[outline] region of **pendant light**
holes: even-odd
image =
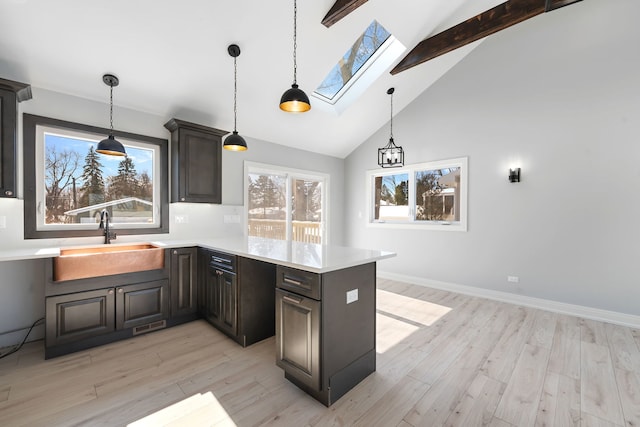
[[[280,101],[280,109],[286,112],[305,112],[310,110],[311,108],[310,102],[308,97],[303,90],[299,89],[297,82],[297,63],[296,59],[297,41],[297,1],[294,0],[294,24],[293,47],[293,62],[294,68],[293,83],[290,89],[284,92]]]
[[[223,147],[224,149],[232,151],[243,151],[247,150],[247,144],[243,137],[239,135],[236,128],[237,126],[237,58],[240,54],[240,49],[238,45],[232,44],[228,46],[228,54],[234,58],[234,128],[233,133],[227,136],[224,142]]]
[[[394,88],[389,88],[386,93],[390,95],[391,114],[390,121],[390,136],[388,144],[384,147],[378,149],[378,165],[384,168],[393,167],[400,167],[404,165],[404,153],[402,147],[395,145],[393,137],[393,98]]]
[[[103,77],[103,82],[110,87],[110,132],[108,138],[105,139],[99,142],[96,151],[102,154],[117,156],[126,156],[126,152],[124,146],[114,138],[113,131],[113,87],[119,85],[119,80],[115,75],[109,74],[105,74]]]

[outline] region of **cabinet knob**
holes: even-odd
[[[118,293],[122,294],[124,292],[123,288],[118,288]]]
[[[178,254],[178,251],[177,250],[173,250],[173,254],[176,255]]]
[[[181,201],[185,201],[186,200],[183,196],[181,199]]]
[[[6,196],[13,196],[13,192],[10,190],[6,190],[5,193]]]
[[[109,289],[108,291],[108,295],[112,295],[114,294],[114,290],[113,289]]]

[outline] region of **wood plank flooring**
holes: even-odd
[[[201,320],[116,343],[45,361],[42,341],[27,344],[22,350],[0,361],[0,426],[123,426],[166,408],[163,414],[173,412],[163,425],[260,426],[386,426],[396,427],[441,426],[491,426],[495,427],[532,426],[640,426],[640,331],[624,327],[391,281],[378,279],[377,352],[377,371],[328,409],[284,379],[283,371],[275,366],[275,343],[273,337],[244,349]],[[183,413],[192,407],[193,415]]]

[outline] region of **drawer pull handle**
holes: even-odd
[[[300,304],[302,301],[302,299],[298,299],[288,296],[282,296],[283,300],[288,302],[296,304]]]
[[[297,286],[303,286],[303,282],[302,281],[293,279],[286,276],[284,276],[283,281],[286,283],[291,284]]]

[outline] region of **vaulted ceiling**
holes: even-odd
[[[395,87],[394,113],[398,113],[473,49],[478,41],[393,75],[389,72],[393,66],[372,84],[347,110],[340,115],[315,108],[305,114],[287,114],[278,109],[279,96],[291,85],[293,76],[293,0],[237,0],[225,2],[201,0],[115,0],[99,2],[83,0],[0,0],[0,77],[29,83],[36,87],[108,103],[108,89],[101,80],[105,72],[115,73],[121,80],[114,92],[116,128],[119,107],[149,112],[167,119],[175,117],[226,130],[233,130],[233,61],[227,52],[227,45],[237,43],[243,51],[238,58],[238,130],[240,135],[343,158],[388,121],[389,112],[388,87]],[[339,58],[373,20],[377,20],[410,51],[423,40],[501,4],[502,0],[404,0],[400,2],[381,0],[344,1],[350,12],[327,27],[321,22],[337,2],[333,0],[298,0],[298,85],[309,94],[316,88]],[[567,0],[549,0],[555,4]]]

